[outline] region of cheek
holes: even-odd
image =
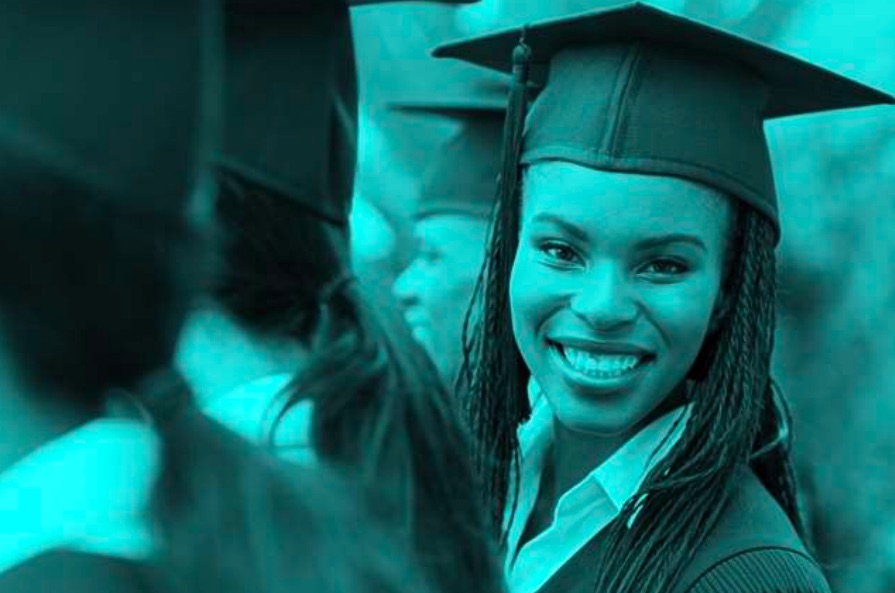
[[[457,284],[474,284],[480,274],[482,266],[484,262],[484,245],[470,241],[464,241],[464,242],[452,245],[450,250],[451,256],[446,260],[450,267],[450,272],[451,278],[456,278]]]
[[[445,260],[445,274],[441,281],[447,286],[452,287],[452,292],[470,292],[475,285],[481,271],[484,256],[481,249],[473,249],[465,245],[454,250],[449,259]]]
[[[528,307],[529,293],[529,286],[526,280],[526,272],[520,262],[518,251],[511,270],[509,285],[509,304],[514,334],[518,343],[520,339],[520,333],[523,328],[526,315],[525,311]]]
[[[645,299],[646,311],[659,331],[670,354],[683,362],[692,362],[700,350],[709,326],[717,292],[709,287],[695,287],[691,289],[657,294]]]
[[[462,301],[471,297],[474,288],[479,275],[481,264],[481,257],[477,263],[473,252],[467,253],[468,250],[458,250],[442,261],[437,274],[433,275],[430,281],[436,285],[434,289],[438,291],[448,299]]]
[[[534,341],[537,330],[547,319],[552,309],[552,299],[544,284],[538,274],[535,265],[524,248],[519,248],[511,272],[509,287],[509,299],[513,330],[520,348],[524,350],[526,346]]]
[[[472,271],[458,260],[450,259],[444,259],[439,262],[431,265],[417,279],[417,284],[420,301],[430,308],[435,310],[435,315],[447,315],[453,318],[466,312],[473,294],[479,270]]]

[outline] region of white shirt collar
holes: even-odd
[[[644,428],[594,471],[591,476],[598,481],[619,510],[639,489],[646,476],[667,454],[680,437],[689,415],[690,406],[666,413]],[[663,443],[663,438],[670,433],[669,438]]]
[[[159,465],[159,445],[157,436],[149,426],[137,420],[102,418],[88,423],[40,447],[0,475],[0,573],[46,551],[62,548],[133,559],[143,559],[152,552],[153,539],[144,515]]]
[[[531,418],[518,431],[522,459],[520,470],[520,490],[516,512],[509,527],[506,569],[512,593],[533,593],[546,583],[575,553],[617,517],[625,503],[636,493],[648,473],[670,450],[681,436],[690,412],[690,406],[675,410],[657,419],[634,436],[608,459],[560,497],[550,527],[519,549],[519,542],[537,500],[542,469],[552,442],[554,417],[546,398],[534,394],[530,385],[529,396],[534,403]],[[505,521],[510,522],[510,504]],[[670,436],[656,451],[666,435]]]

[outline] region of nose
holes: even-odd
[[[595,330],[602,333],[611,333],[625,329],[635,322],[640,312],[636,297],[624,274],[611,265],[607,264],[592,268],[586,280],[572,296],[570,302],[571,311]]]
[[[394,284],[393,289],[393,293],[400,304],[404,307],[412,306],[418,302],[418,291],[419,281],[417,268],[417,264],[413,262],[399,275]]]

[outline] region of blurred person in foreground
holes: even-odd
[[[194,405],[191,392],[172,364],[178,332],[187,308],[208,272],[206,213],[214,191],[207,171],[200,167],[214,149],[219,127],[220,10],[217,2],[180,0],[173,2],[93,2],[77,8],[58,2],[5,2],[0,10],[0,32],[6,51],[0,57],[0,78],[8,83],[0,103],[0,252],[5,276],[0,291],[0,426],[0,589],[5,593],[136,593],[340,591],[415,591],[428,589],[400,540],[379,525],[352,495],[357,486],[323,468],[299,474],[205,416]]]

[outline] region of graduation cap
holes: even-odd
[[[348,6],[362,6],[378,4],[382,4],[415,1],[413,0],[347,0]],[[474,4],[479,2],[481,0],[415,0],[417,1],[438,3],[451,5]]]
[[[0,100],[0,158],[27,162],[94,191],[94,195],[127,202],[136,208],[151,211],[182,210],[217,129],[213,101],[218,95],[215,61],[219,59],[218,4],[201,0],[137,0],[125,3],[120,0],[56,1],[11,0],[0,3],[0,72],[3,82]]]
[[[459,122],[460,128],[440,146],[432,148],[432,156],[422,176],[420,195],[416,211],[417,218],[443,214],[457,214],[488,218],[493,207],[497,179],[500,171],[502,136],[506,107],[506,90],[498,97],[461,101],[446,101],[415,104],[409,103],[393,106],[396,110],[404,113],[446,118]]]
[[[776,191],[763,124],[767,119],[824,111],[895,102],[891,96],[794,57],[723,30],[635,1],[608,10],[591,11],[441,46],[433,53],[438,57],[451,57],[514,74],[505,144],[504,191],[514,191],[519,166],[553,158],[607,171],[675,176],[706,184],[742,200],[768,217],[779,231]],[[531,83],[542,87],[523,126],[513,120],[525,117],[525,102],[519,90]]]
[[[300,203],[317,216],[340,225],[347,225],[355,173],[358,93],[349,6],[379,4],[387,0],[231,0],[227,3],[226,22],[225,124],[224,147],[217,163],[229,172]],[[449,4],[471,3],[478,0],[431,0]]]

